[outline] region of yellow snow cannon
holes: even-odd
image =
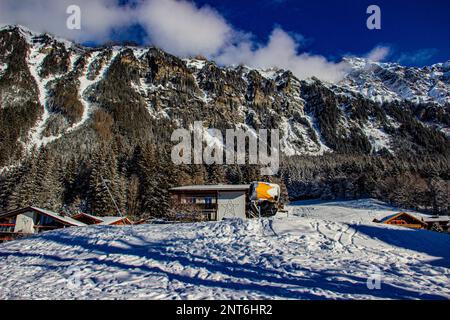
[[[258,217],[268,217],[273,216],[277,213],[279,205],[280,197],[280,186],[276,184],[263,182],[252,182],[250,186],[249,198],[250,208],[250,215]]]

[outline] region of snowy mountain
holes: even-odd
[[[282,162],[282,178],[288,186],[289,193],[309,197],[317,191],[303,194],[297,190],[312,190],[330,179],[337,183],[350,166],[361,168],[371,162],[364,174],[372,174],[365,184],[356,175],[352,178],[359,191],[346,192],[354,195],[371,195],[382,172],[388,177],[390,167],[395,174],[419,174],[424,179],[433,178],[446,180],[450,143],[448,136],[450,123],[448,62],[424,68],[408,68],[393,64],[377,63],[355,58],[348,59],[351,70],[346,78],[336,85],[315,79],[300,80],[289,71],[275,69],[256,70],[243,66],[224,67],[200,57],[178,58],[152,46],[148,48],[110,45],[99,48],[89,48],[46,34],[39,34],[16,25],[0,28],[0,127],[2,131],[0,142],[0,208],[13,208],[31,202],[50,209],[76,203],[101,209],[109,202],[108,198],[98,198],[103,189],[98,179],[103,175],[115,184],[116,192],[124,197],[124,207],[132,196],[134,205],[142,211],[151,210],[156,206],[147,199],[158,184],[165,186],[182,183],[221,182],[236,183],[258,178],[252,168],[175,168],[183,173],[176,173],[169,163],[172,131],[179,127],[190,128],[195,120],[201,120],[206,128],[228,129],[238,127],[254,130],[261,128],[280,128],[282,153],[291,159]],[[323,161],[318,175],[314,177],[316,186],[301,186],[318,165],[301,174],[296,172],[306,165],[291,157],[312,157],[329,154],[344,155],[342,162],[354,161],[358,164],[344,164],[331,175],[325,169],[335,161]],[[54,191],[41,196],[23,195],[25,189],[43,193],[46,189]],[[159,162],[159,169],[146,167],[144,161]],[[328,186],[335,195],[346,189]],[[393,158],[410,161],[406,166]],[[166,181],[168,175],[175,181]]]
[[[450,299],[450,289],[448,285],[450,237],[446,234],[371,223],[374,218],[381,218],[397,210],[375,200],[319,203],[303,203],[291,206],[289,217],[278,216],[270,219],[256,220],[228,220],[210,223],[72,228],[48,232],[37,236],[0,245],[0,299],[241,299]]]
[[[352,69],[346,78],[335,85],[316,80],[301,81],[286,70],[254,70],[244,67],[220,67],[213,62],[202,59],[179,59],[155,48],[120,47],[115,46],[98,49],[87,48],[49,35],[35,33],[22,27],[4,27],[1,31],[0,50],[2,109],[9,109],[18,104],[29,103],[28,108],[16,112],[28,112],[29,116],[16,132],[11,132],[13,150],[20,153],[23,145],[28,149],[60,140],[91,125],[100,110],[112,115],[114,122],[120,122],[116,109],[106,104],[125,98],[127,105],[124,111],[136,108],[132,113],[146,113],[136,119],[142,123],[133,125],[147,127],[149,122],[165,119],[174,125],[188,127],[195,118],[205,119],[205,125],[222,128],[226,126],[259,127],[279,127],[282,131],[282,150],[286,155],[321,154],[328,151],[350,150],[366,153],[375,153],[384,150],[393,153],[403,145],[396,143],[396,130],[405,122],[380,106],[380,102],[413,102],[402,107],[425,118],[421,121],[448,133],[450,93],[449,62],[422,68],[409,68],[394,64],[377,63],[357,58],[346,59]],[[112,80],[122,81],[120,85],[126,92],[124,97],[106,97],[106,90],[118,87]],[[4,165],[15,158],[6,156],[0,163]]]
[[[417,103],[424,103],[428,102],[442,105],[450,104],[450,60],[445,63],[440,63],[421,68],[407,67],[402,66],[396,63],[384,63],[374,62],[359,58],[346,58],[345,61],[351,66],[351,70],[345,79],[340,82],[339,86],[357,93],[361,94],[365,97],[379,103],[405,100]]]

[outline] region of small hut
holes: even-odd
[[[428,228],[428,224],[424,221],[412,215],[405,212],[400,212],[395,214],[386,217],[380,220],[374,220],[374,222],[387,224],[392,225],[396,225],[404,227],[419,229],[426,229]]]
[[[78,213],[71,217],[86,224],[87,225],[130,225],[134,223],[131,220],[126,217],[112,216],[95,216],[90,214],[84,213]]]
[[[425,218],[424,220],[428,225],[429,229],[435,231],[444,232],[449,230],[450,218],[450,216],[446,216],[442,215],[444,216],[433,216]]]

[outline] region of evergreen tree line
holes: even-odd
[[[12,210],[28,206],[34,206],[69,214],[73,214],[80,211],[102,216],[107,215],[117,215],[117,211],[105,185],[107,185],[121,212],[136,220],[151,217],[164,217],[168,215],[171,204],[169,189],[175,186],[191,184],[246,183],[259,179],[259,167],[248,165],[174,165],[170,158],[171,146],[148,144],[138,145],[128,154],[122,154],[114,144],[105,144],[100,146],[97,151],[88,156],[74,156],[68,159],[54,150],[45,147],[33,151],[17,166],[4,171],[0,176],[0,212]],[[276,177],[269,181],[281,182]]]
[[[403,157],[327,154],[323,156],[311,157],[305,156],[284,158],[282,162],[281,174],[288,190],[291,200],[310,199],[319,199],[329,200],[340,199],[344,200],[369,197],[376,198],[401,207],[432,212],[438,214],[449,214],[450,168],[449,162],[447,157],[439,155],[416,157]]]
[[[278,183],[282,187],[284,200],[314,199],[353,199],[367,197],[372,197],[403,207],[428,211],[441,214],[449,214],[449,160],[443,156],[431,156],[419,158],[397,158],[385,156],[376,156],[328,154],[321,156],[299,156],[282,158],[280,171],[278,177],[261,177],[259,167],[250,165],[174,165],[170,158],[170,145],[156,145],[149,143],[142,145],[138,145],[128,154],[122,154],[115,145],[101,145],[96,152],[88,156],[76,156],[66,159],[54,150],[43,148],[31,152],[20,165],[5,171],[0,176],[0,212],[28,206],[35,206],[71,214],[81,211],[97,215],[116,215],[116,209],[105,186],[107,184],[121,212],[135,219],[168,216],[171,203],[169,189],[175,186],[193,184],[212,184],[223,183],[240,184],[260,180]]]

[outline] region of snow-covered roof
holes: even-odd
[[[425,222],[421,220],[421,219],[417,217],[412,214],[404,212],[400,212],[393,214],[385,217],[378,221],[384,223],[385,223],[397,217],[397,216],[404,215],[402,214],[409,216],[414,219],[421,223],[425,224]]]
[[[383,223],[388,221],[401,214],[403,213],[401,212],[399,213],[397,213],[389,215],[379,220],[379,222],[382,222]]]
[[[73,216],[74,219],[77,219],[81,217],[81,216],[85,216],[95,220],[99,222],[94,224],[98,225],[108,225],[113,224],[122,220],[128,220],[128,222],[129,222],[128,218],[124,217],[114,216],[97,216],[81,212]]]
[[[109,216],[101,217],[92,215],[85,213],[80,213],[72,217],[64,216],[58,213],[48,210],[36,207],[29,207],[11,211],[0,215],[0,217],[17,215],[25,212],[34,211],[43,214],[59,221],[65,224],[72,226],[86,226],[88,225],[76,219],[75,217],[82,215],[89,217],[98,221],[97,225],[110,225],[120,221],[123,219],[129,220],[125,217]]]
[[[250,184],[234,185],[224,185],[218,184],[220,185],[193,185],[171,188],[170,191],[237,191],[246,190],[250,188]]]
[[[89,214],[81,212],[80,213],[73,215],[72,218],[76,219],[77,221],[80,216],[85,216],[94,220],[96,220],[100,222],[103,221],[103,218],[98,216],[96,216]]]
[[[73,226],[85,226],[87,225],[83,223],[70,217],[64,216],[58,213],[49,210],[43,209],[36,207],[28,207],[20,209],[11,211],[0,215],[0,217],[5,216],[11,216],[16,215],[27,212],[32,211],[48,216],[65,224]]]
[[[126,218],[118,217],[111,217],[105,216],[107,217],[100,217],[103,221],[97,225],[110,225],[114,223],[118,222]]]
[[[424,218],[424,221],[427,222],[449,222],[450,220],[450,216],[434,216],[430,217]]]
[[[86,224],[67,216],[63,216],[57,213],[47,210],[39,208],[33,207],[30,208],[42,213],[55,219],[65,222],[70,225],[77,226],[86,226]]]

